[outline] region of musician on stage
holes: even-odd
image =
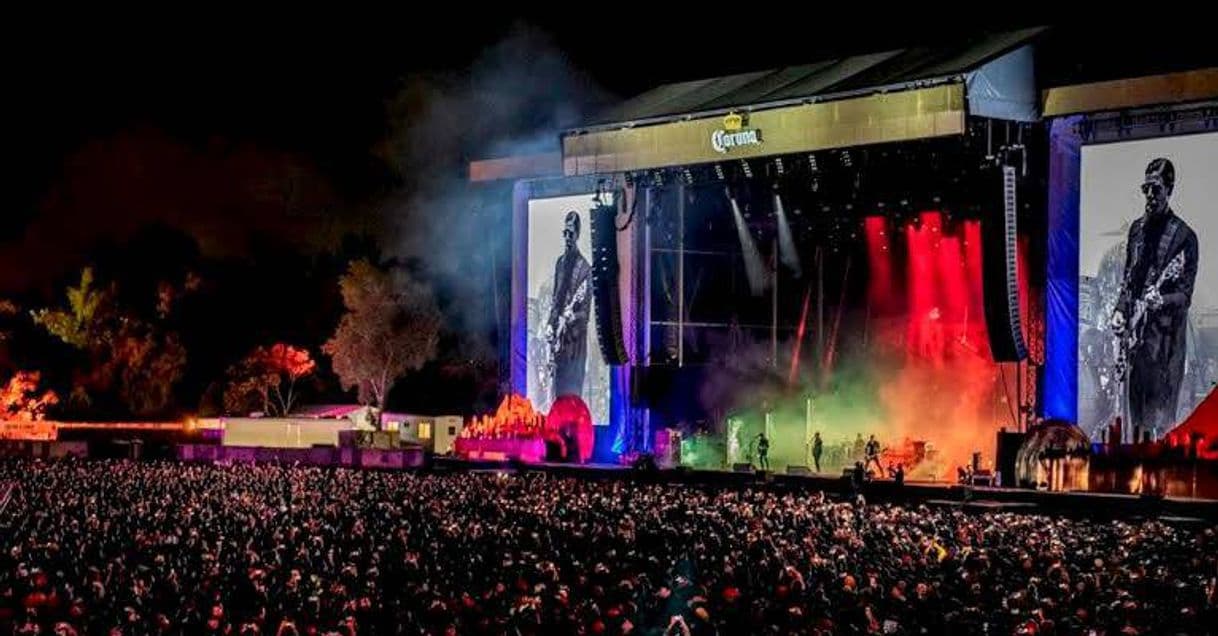
[[[884,476],[884,469],[879,459],[880,448],[880,444],[872,434],[866,444],[865,451],[866,455],[865,468],[869,468],[873,463],[876,467],[878,476]]]
[[[1118,356],[1124,355],[1129,414],[1128,427],[1149,431],[1156,439],[1175,423],[1177,404],[1184,372],[1188,312],[1198,265],[1198,241],[1195,233],[1172,209],[1169,203],[1176,177],[1172,161],[1158,157],[1148,164],[1141,189],[1145,199],[1145,213],[1130,225],[1121,289],[1111,321],[1113,331],[1121,341]]]
[[[590,265],[577,247],[580,230],[580,215],[573,210],[566,213],[563,234],[566,249],[556,262],[553,289],[553,296],[547,325],[553,363],[553,394],[555,398],[566,395],[583,396],[587,349],[587,327],[591,302],[590,277]]]
[[[757,452],[758,450],[758,465],[761,470],[769,470],[768,452],[770,444],[769,440],[763,432],[758,437]]]

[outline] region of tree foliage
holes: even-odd
[[[297,398],[296,385],[298,381],[314,373],[316,365],[308,350],[283,343],[277,343],[269,347],[258,347],[228,371],[229,382],[224,394],[225,411],[235,413],[246,412],[259,408],[265,413],[272,416],[285,416],[290,414]]]
[[[46,390],[40,392],[41,374],[36,371],[17,371],[0,389],[0,419],[21,420],[43,420],[48,407],[55,405],[59,400],[54,391]]]
[[[324,345],[323,351],[332,358],[332,366],[345,390],[356,390],[359,402],[383,409],[389,391],[397,380],[410,371],[416,370],[435,357],[439,336],[440,316],[430,289],[403,271],[385,271],[364,260],[351,262],[347,273],[340,279],[340,290],[346,310],[335,333]]]
[[[66,292],[67,304],[60,308],[47,308],[32,312],[34,322],[65,343],[84,353],[89,361],[86,368],[78,370],[72,391],[72,402],[81,405],[91,404],[98,393],[113,393],[130,414],[141,416],[163,414],[174,405],[173,387],[183,376],[186,366],[186,350],[175,333],[164,329],[154,322],[144,320],[133,311],[119,306],[115,300],[117,285],[98,286],[92,268],[84,268],[77,287],[69,287]]]
[[[82,270],[79,285],[66,289],[67,307],[59,309],[43,309],[32,312],[35,323],[41,325],[50,333],[70,345],[82,350],[89,350],[103,346],[102,337],[106,329],[104,319],[113,296],[113,290],[102,289],[95,286],[93,269],[87,267]]]

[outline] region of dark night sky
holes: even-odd
[[[96,237],[119,238],[152,221],[193,232],[211,254],[238,252],[250,231],[297,233],[322,244],[348,228],[366,228],[380,201],[438,174],[459,175],[465,160],[494,152],[487,144],[575,123],[580,114],[662,83],[813,61],[831,56],[931,43],[983,27],[948,24],[934,16],[911,20],[897,15],[884,26],[865,26],[867,10],[823,20],[707,10],[663,18],[606,5],[526,18],[487,14],[470,4],[449,15],[400,13],[347,19],[322,16],[305,27],[263,16],[160,16],[156,26],[142,26],[151,16],[118,25],[86,21],[69,28],[47,22],[9,25],[30,41],[10,40],[5,85],[10,114],[4,135],[10,163],[0,223],[0,294],[46,284],[57,275],[56,265],[76,260]],[[1105,76],[1107,66],[1152,71],[1172,60],[1205,57],[1209,36],[1148,28],[1143,23],[1119,28],[1081,24],[1070,27],[1089,42],[1068,47],[1059,75]],[[990,20],[984,28],[1009,28],[1037,23],[1035,19]],[[487,115],[500,102],[510,102],[503,112]]]

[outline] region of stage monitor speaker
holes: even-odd
[[[788,475],[804,476],[808,476],[812,474],[811,470],[807,466],[797,465],[788,465],[786,471]]]
[[[749,473],[753,472],[753,466],[749,463],[734,463],[733,466],[733,471],[738,472],[745,473]]]
[[[591,235],[592,257],[591,270],[594,320],[602,357],[606,364],[614,366],[625,364],[628,360],[622,329],[617,242],[616,214],[618,209],[613,205],[599,205],[591,211]]]
[[[1001,166],[987,171],[984,191],[995,196],[986,196],[986,214],[982,221],[983,291],[986,322],[992,356],[996,362],[1019,362],[1028,356],[1022,332],[1019,301],[1017,226],[1017,188],[1015,167]]]
[[[995,485],[994,480],[994,474],[974,474],[972,477],[971,482],[971,486],[992,487]]]

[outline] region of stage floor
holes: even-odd
[[[906,481],[901,487],[889,479],[876,479],[867,483],[861,492],[868,502],[959,506],[963,510],[982,512],[1038,513],[1071,516],[1094,516],[1112,518],[1139,518],[1152,517],[1218,521],[1218,500],[1081,492],[1054,492],[1002,487],[965,486],[943,481]],[[541,472],[572,477],[621,479],[684,484],[701,487],[758,487],[805,491],[822,491],[831,496],[848,497],[854,494],[848,482],[839,474],[824,473],[803,475],[680,468],[645,471],[614,464],[577,465],[557,463],[524,464],[473,462],[447,458],[435,458],[432,463],[433,470],[448,471],[473,470],[507,472]]]

